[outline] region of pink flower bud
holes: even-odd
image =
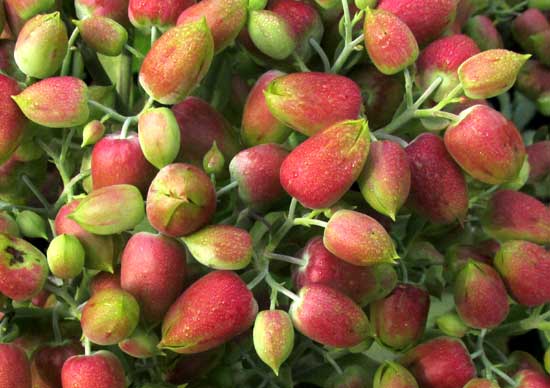
[[[150,0],[146,1],[140,0],[129,0],[128,11],[128,16],[132,24],[137,28],[143,30],[150,30],[153,25],[163,30],[175,25],[179,15],[186,9],[195,4],[195,0]]]
[[[102,350],[86,356],[74,356],[70,358],[63,364],[62,375],[62,385],[69,387],[91,387],[95,386],[98,388],[126,388],[125,374],[123,366],[117,357],[111,352]]]

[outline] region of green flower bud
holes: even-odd
[[[203,168],[205,172],[209,175],[213,174],[217,176],[223,172],[225,165],[225,158],[223,154],[219,149],[215,140],[210,150],[204,155],[203,160]]]
[[[16,215],[16,222],[22,235],[29,238],[42,238],[47,239],[47,225],[45,220],[41,216],[34,212],[28,210],[24,210]]]
[[[105,132],[105,128],[104,124],[97,120],[93,120],[86,125],[83,130],[83,138],[81,146],[83,148],[89,145],[92,145],[98,142],[103,136]]]
[[[464,323],[456,313],[449,312],[437,318],[436,323],[439,329],[446,335],[454,337],[461,338],[466,334],[468,330],[468,326]]]
[[[274,12],[265,10],[253,11],[249,15],[248,30],[251,39],[257,48],[263,53],[274,59],[282,60],[290,56],[296,48],[297,43],[291,27],[285,19],[280,15]]]
[[[254,347],[260,359],[270,367],[276,375],[278,375],[280,366],[291,354],[294,344],[294,330],[292,322],[287,312],[280,310],[268,310],[259,312],[256,318],[253,331],[253,337]]]
[[[154,331],[147,332],[139,327],[130,336],[117,344],[121,350],[132,357],[137,358],[150,358],[160,353],[157,347],[159,340]]]
[[[82,38],[88,46],[98,53],[109,56],[117,56],[121,54],[128,39],[128,33],[124,27],[115,21],[109,18],[100,16],[93,16],[80,21],[73,21],[79,30]]]
[[[138,127],[139,143],[145,157],[149,162],[159,169],[161,169],[175,160],[180,150],[180,129],[173,112],[169,108],[156,108],[145,111],[139,118]]]
[[[47,251],[47,258],[50,271],[56,276],[63,279],[73,279],[81,273],[84,266],[85,258],[85,252],[83,247],[78,238],[72,235],[63,234],[56,237],[51,241]]]

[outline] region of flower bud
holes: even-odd
[[[290,318],[287,312],[280,310],[268,310],[259,312],[254,323],[253,336],[254,347],[260,359],[265,363],[278,375],[280,367],[291,354],[294,344],[294,329]]]
[[[0,384],[5,387],[29,388],[32,386],[31,375],[31,370],[30,363],[23,349],[16,345],[8,343],[0,344],[0,368],[3,372],[0,378]]]
[[[203,160],[203,169],[207,175],[212,175],[219,176],[224,172],[225,162],[225,158],[223,154],[218,147],[216,141],[214,141],[210,150],[204,155]]]
[[[291,27],[286,20],[281,15],[269,10],[261,10],[251,12],[248,24],[248,32],[253,43],[262,53],[276,60],[283,60],[290,56],[296,49],[296,42]]]
[[[406,201],[410,188],[410,169],[408,159],[406,153],[400,145],[391,141],[380,141],[372,144],[369,153],[365,166],[358,180],[360,189],[363,196],[372,208],[394,220],[397,212]]]
[[[85,252],[83,247],[79,240],[74,235],[62,234],[52,240],[47,250],[47,258],[50,271],[56,276],[62,279],[71,279],[76,277],[82,272],[85,261]]]
[[[111,0],[107,2],[103,0],[75,0],[75,7],[76,13],[79,19],[85,19],[92,16],[100,16],[107,17],[114,20],[123,25],[128,25],[128,0]]]
[[[500,387],[497,382],[490,380],[482,378],[476,378],[471,380],[463,387],[466,388],[500,388]]]
[[[538,97],[536,102],[538,111],[543,115],[547,117],[550,117],[550,91],[548,91],[543,93]]]
[[[550,175],[550,140],[534,143],[526,148],[530,167],[529,182],[538,182],[543,180],[546,176]]]
[[[98,53],[109,56],[117,56],[121,54],[128,40],[128,32],[122,25],[111,19],[100,16],[92,16],[80,21],[73,21],[79,30],[81,36],[84,41],[90,48]]]
[[[439,337],[423,343],[408,351],[401,360],[401,364],[411,371],[418,383],[420,387],[445,388],[455,388],[462,387],[476,376],[476,372],[475,367],[471,360],[467,349],[461,340],[448,337]]]
[[[392,361],[387,361],[377,369],[373,382],[373,388],[418,388],[418,385],[413,375],[406,369],[402,366]]]
[[[531,40],[533,47],[533,51],[536,56],[540,62],[547,66],[550,66],[550,29],[543,31],[531,36],[529,39]]]
[[[138,303],[131,294],[121,289],[107,289],[95,293],[88,301],[84,307],[82,314],[81,323],[83,334],[93,342],[99,345],[113,345],[123,340],[131,335],[138,325],[140,312]]]
[[[362,101],[361,92],[357,84],[346,77],[332,74],[311,72],[305,73],[295,73],[279,77],[271,81],[264,93],[268,108],[275,118],[286,125],[308,136],[313,135],[328,127],[344,120],[353,120],[358,118],[361,110]]]
[[[138,189],[134,186],[125,184],[109,186],[92,191],[88,196],[83,199],[69,217],[75,221],[83,228],[89,232],[100,235],[107,235],[120,233],[124,231],[132,229],[141,222],[145,214],[143,199]]]
[[[550,378],[541,373],[537,371],[529,370],[526,369],[518,372],[514,375],[514,379],[517,384],[517,388],[545,388],[550,386]]]
[[[240,199],[246,204],[255,209],[265,209],[272,205],[285,196],[280,175],[282,171],[282,166],[289,154],[282,146],[274,144],[263,144],[243,150],[230,161],[229,168],[232,180],[238,182],[238,191]]]
[[[370,305],[370,317],[377,339],[385,345],[395,349],[402,349],[408,347],[418,341],[422,336],[425,329],[430,303],[429,295],[426,291],[414,286],[402,284],[397,286],[390,295],[383,299],[376,301]]]
[[[114,354],[108,351],[102,350],[89,355],[74,356],[70,358],[63,364],[62,373],[62,385],[68,387],[92,387],[100,382],[104,387],[115,388],[126,388],[125,372],[122,364]]]
[[[466,96],[473,99],[482,99],[494,97],[504,93],[510,89],[516,81],[517,76],[521,68],[530,57],[530,55],[525,55],[502,49],[495,49],[493,50],[488,50],[474,56],[462,63],[458,70],[458,74]]]
[[[61,374],[63,365],[68,358],[77,355],[82,354],[84,350],[80,342],[74,340],[70,340],[60,344],[42,344],[33,353],[32,358],[31,371],[34,370],[40,379],[44,381],[45,385],[33,386],[33,388],[40,388],[61,387]],[[33,383],[35,382],[33,374]]]
[[[46,281],[48,274],[48,268],[46,259],[42,252],[26,241],[16,237],[0,234],[0,292],[9,298],[15,301],[22,301],[30,299],[41,291]]]
[[[33,238],[40,238],[47,239],[47,225],[45,220],[41,216],[34,212],[28,210],[24,210],[16,215],[16,222],[19,229],[21,233],[24,237]]]
[[[450,312],[439,316],[436,321],[437,326],[441,332],[446,335],[453,337],[461,338],[465,336],[468,330],[468,326],[463,322],[457,314]]]
[[[131,336],[121,341],[118,345],[121,350],[132,357],[140,359],[153,357],[159,353],[157,346],[159,340],[154,331],[147,332],[139,327],[135,329]]]
[[[286,192],[297,199],[305,207],[317,209],[330,207],[340,199],[349,189],[359,176],[366,161],[370,145],[369,129],[366,120],[344,121],[333,125],[311,137],[294,149],[283,162],[280,169],[281,183]]]
[[[525,241],[509,241],[502,244],[500,249],[494,259],[494,265],[504,280],[508,289],[515,300],[522,305],[531,307],[550,302],[550,286],[544,281],[550,274],[550,253],[541,246]]]
[[[371,10],[367,7],[364,23],[365,46],[370,58],[379,71],[385,74],[390,75],[395,74],[400,72],[415,62],[418,57],[419,51],[418,45],[413,34],[407,25],[400,19],[390,12],[381,9],[375,10]]]
[[[545,16],[540,10],[533,8],[529,8],[516,17],[511,24],[511,32],[516,42],[527,52],[533,52],[533,43],[530,39],[531,36],[543,31],[550,29],[550,25]]]
[[[96,144],[103,136],[105,132],[105,125],[98,120],[93,120],[87,124],[83,129],[83,138],[81,146],[83,148],[89,145]]]
[[[250,11],[261,10],[265,8],[267,6],[268,0],[249,0],[248,5],[248,10]]]
[[[246,145],[251,146],[267,143],[283,143],[289,135],[290,129],[274,117],[269,110],[266,101],[264,93],[271,81],[286,74],[276,70],[272,70],[263,74],[258,80],[249,94],[244,108],[241,129],[241,135]]]
[[[367,317],[360,307],[345,295],[329,287],[318,284],[312,284],[302,288],[299,293],[299,299],[292,302],[289,312],[296,329],[309,338],[324,345],[340,348],[348,348],[358,345],[367,339],[369,335],[369,322]]]
[[[162,326],[162,339],[159,347],[183,354],[191,354],[205,351],[217,347],[249,329],[253,323],[258,311],[258,306],[252,294],[238,275],[230,271],[214,271],[204,276],[187,288],[171,307],[165,317]]]
[[[500,49],[504,47],[502,38],[499,32],[496,28],[491,19],[484,15],[476,15],[468,20],[464,27],[465,34],[475,41],[480,50],[483,51],[494,49]]]
[[[9,235],[16,237],[20,237],[20,231],[18,226],[16,222],[8,213],[4,211],[0,211],[0,233],[6,234]]]
[[[189,251],[198,262],[210,268],[224,270],[239,270],[245,268],[251,261],[253,252],[252,245],[252,239],[250,235],[246,230],[228,225],[213,225],[204,228],[192,234],[182,238]]]
[[[0,104],[2,108],[0,111],[0,163],[4,163],[11,157],[23,140],[24,132],[27,122],[24,116],[19,108],[11,98],[10,96],[20,93],[20,88],[15,80],[0,74]]]
[[[350,210],[340,210],[332,215],[325,229],[323,241],[326,248],[336,256],[354,265],[365,266],[382,263],[392,263],[398,258],[393,241],[384,228],[374,219],[364,214]]]
[[[128,14],[130,21],[136,28],[147,32],[151,30],[151,27],[155,26],[164,31],[170,27],[175,25],[179,15],[186,9],[194,5],[196,0],[152,0],[147,1],[137,0],[129,0],[128,10]]]
[[[89,117],[88,98],[88,93],[86,84],[78,78],[68,77],[54,77],[45,79],[34,84],[28,87],[19,94],[12,97],[26,117],[38,124],[52,128],[68,128],[85,124]]]
[[[526,156],[525,146],[521,135],[513,122],[509,120],[499,112],[485,105],[476,105],[460,113],[460,121],[451,125],[446,132],[444,138],[446,148],[458,164],[469,174],[482,182],[495,185],[513,181],[518,175]]]
[[[505,319],[508,314],[509,309],[508,302],[508,297],[502,280],[494,269],[488,265],[476,262],[470,260],[458,274],[455,280],[454,291],[454,298],[457,310],[460,317],[468,326],[479,329],[493,328],[497,326]],[[476,290],[475,294],[470,290]]]
[[[200,169],[191,165],[175,163],[164,167],[157,175],[151,184],[147,197],[147,216],[149,221],[154,228],[167,235],[174,237],[180,237],[193,233],[208,223],[215,212],[216,206],[216,196],[213,185],[209,177]]]
[[[66,27],[61,19],[59,11],[49,14],[35,16],[26,23],[18,36],[14,54],[16,63],[23,73],[29,76],[42,79],[52,76],[60,69],[67,50],[68,40]]]
[[[146,111],[140,115],[138,125],[139,142],[142,150],[147,160],[156,167],[160,169],[173,162],[176,158],[180,150],[180,129],[173,112],[167,108],[154,108]]]
[[[201,81],[207,73],[213,58],[214,46],[211,33],[204,19],[198,21],[183,24],[172,28],[162,35],[153,45],[143,61],[139,75],[139,81],[146,93],[160,103],[168,105],[175,104],[185,99]]]
[[[540,244],[546,244],[550,243],[550,211],[544,204],[533,197],[527,194],[510,190],[500,190],[493,194],[488,204],[485,212],[481,220],[483,228],[487,234],[496,239],[501,241],[516,240],[525,240]]]
[[[534,356],[527,352],[523,351],[516,350],[509,353],[507,365],[504,371],[507,373],[515,373],[522,370],[531,370],[544,374],[544,368]]]
[[[92,295],[102,290],[106,289],[117,288],[121,288],[120,274],[118,273],[100,272],[92,278],[90,282],[90,294]]]

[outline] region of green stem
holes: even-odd
[[[316,219],[302,218],[298,218],[294,219],[294,225],[310,226],[315,225],[313,226],[318,226],[324,228],[328,225],[328,222]]]
[[[293,264],[300,266],[306,266],[308,262],[305,260],[290,256],[275,253],[269,252],[265,252],[265,256],[270,259],[281,261]]]
[[[406,104],[407,108],[412,106],[413,104],[413,84],[412,79],[409,68],[405,68],[404,72],[405,80],[405,92]]]
[[[44,289],[58,297],[66,303],[68,304],[71,309],[71,313],[77,318],[80,319],[81,314],[78,309],[76,302],[72,296],[62,287],[58,287],[52,284],[45,284]]]
[[[67,50],[66,54],[63,60],[60,74],[61,76],[65,76],[69,74],[72,55],[72,47],[74,44],[79,35],[79,29],[75,28],[72,32],[70,37],[68,41]]]
[[[254,279],[247,284],[247,288],[250,290],[254,289],[265,277],[266,276],[266,272],[267,271],[263,270],[258,273],[258,274]]]
[[[88,337],[84,336],[82,341],[85,351],[85,355],[87,355],[87,356],[91,354],[91,343]]]
[[[323,64],[324,72],[330,72],[330,63],[328,57],[323,49],[315,39],[311,38],[310,38],[309,42],[312,47],[316,52],[320,58]]]
[[[351,54],[355,49],[355,47],[361,43],[364,39],[364,35],[362,34],[352,41],[348,43],[346,43],[340,54],[334,64],[331,70],[332,73],[339,73],[347,60]],[[347,0],[342,0],[345,1]]]
[[[119,139],[126,139],[130,125],[132,124],[133,119],[129,117],[130,118],[127,118],[123,124],[120,135]]]
[[[127,44],[124,46],[126,50],[127,50],[135,57],[139,59],[143,59],[144,57],[144,55],[133,47]]]
[[[459,116],[456,115],[451,113],[442,111],[438,111],[431,109],[419,109],[421,110],[416,110],[416,112],[414,112],[414,117],[417,118],[440,118],[448,120],[452,122],[456,122],[460,120]]]
[[[294,301],[298,301],[300,300],[299,296],[295,294],[291,291],[287,289],[283,286],[275,281],[269,272],[268,270],[265,277],[265,279],[267,283],[272,289],[276,289],[278,291],[277,292],[281,293],[289,298]]]
[[[59,325],[59,319],[58,308],[60,307],[60,303],[58,302],[54,307],[52,313],[52,326],[54,335],[54,339],[56,343],[60,343],[62,341],[62,337]]]
[[[105,106],[98,102],[93,100],[89,100],[88,103],[92,106],[100,110],[104,113],[108,115],[113,119],[121,123],[123,123],[129,118],[131,118],[135,120],[138,119],[134,116],[129,116],[131,117],[125,116],[120,114],[114,110],[106,106]]]
[[[32,182],[28,176],[24,175],[23,174],[21,179],[22,179],[25,184],[31,191],[39,201],[41,203],[45,210],[49,212],[50,208],[50,205],[46,199],[38,189]]]
[[[127,53],[122,53],[121,60],[119,78],[116,87],[122,103],[123,111],[128,112],[130,109],[130,105],[131,89],[133,85],[132,78],[132,61],[133,57]]]
[[[223,187],[216,192],[216,196],[219,197],[229,192],[238,187],[238,182],[236,181],[234,181]]]
[[[311,71],[304,62],[300,56],[295,53],[293,53],[292,56],[299,71],[302,72],[309,72]]]
[[[335,370],[338,374],[342,374],[344,372],[341,368],[330,354],[326,351],[318,346],[314,344],[310,344],[310,348],[320,354]]]
[[[151,29],[151,45],[152,47],[158,37],[158,29],[154,26],[152,26]]]
[[[57,211],[65,202],[66,198],[72,197],[73,193],[73,187],[77,184],[82,180],[86,178],[91,174],[91,170],[86,170],[81,172],[70,180],[64,188],[62,193],[54,205],[54,209]]]
[[[271,240],[265,249],[265,253],[269,252],[273,252],[275,250],[282,240],[294,225],[294,218],[297,205],[297,200],[293,197],[290,204],[289,209],[288,215],[285,221],[278,231],[274,234]]]

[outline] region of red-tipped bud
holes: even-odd
[[[254,325],[253,335],[254,347],[260,359],[264,362],[278,375],[280,367],[291,354],[294,344],[294,329],[291,319],[287,312],[280,310],[270,310],[266,311],[261,311],[257,316]]]
[[[341,259],[355,265],[365,266],[382,263],[391,263],[398,258],[393,241],[384,228],[374,219],[364,214],[355,211],[347,210],[340,210],[333,214],[329,221],[324,233],[324,244],[328,250]]]
[[[126,383],[123,365],[115,355],[108,351],[99,351],[90,355],[84,356],[74,356],[70,358],[63,364],[62,373],[62,385],[67,387],[80,388],[88,387],[107,388],[126,388]]]
[[[131,22],[136,28],[148,31],[154,26],[159,28],[164,31],[170,27],[175,25],[179,15],[186,9],[195,4],[195,0],[155,0],[151,1],[135,0],[130,0],[128,7],[128,16]]]
[[[99,53],[109,56],[117,56],[121,54],[128,39],[128,32],[124,27],[115,21],[109,18],[98,16],[93,16],[80,21],[74,22],[79,30],[81,37],[90,48]]]
[[[550,379],[543,373],[531,370],[522,370],[514,375],[514,380],[518,383],[517,388],[546,388],[550,386]]]
[[[541,141],[533,144],[527,147],[526,152],[527,150],[528,160],[530,167],[529,182],[536,182],[540,181],[550,174],[550,141]]]
[[[324,208],[332,206],[344,195],[359,176],[367,159],[370,143],[369,130],[367,122],[362,120],[346,121],[335,124],[311,137],[294,149],[284,161],[281,167],[281,183],[286,192],[297,199],[304,206],[310,208]]]
[[[162,340],[160,346],[178,353],[187,354],[197,353],[211,349],[224,343],[251,327],[258,311],[258,306],[252,294],[241,279],[234,272],[226,271],[215,271],[201,278],[189,287],[176,301],[171,307],[165,317],[162,326]]]
[[[209,222],[216,209],[216,197],[213,185],[209,177],[200,169],[191,165],[175,163],[164,167],[156,176],[151,185],[147,197],[147,205],[146,210],[149,221],[154,228],[165,234],[175,237],[180,237],[194,232]]]
[[[543,13],[539,10],[534,8],[529,8],[515,18],[511,24],[511,31],[513,36],[517,43],[525,50],[529,52],[533,52],[533,42],[529,40],[531,36],[540,32],[550,29],[550,24]]]
[[[433,222],[445,224],[464,220],[468,210],[468,192],[465,179],[459,167],[452,159],[445,147],[443,140],[434,134],[422,134],[406,148],[411,170],[411,188],[408,203],[410,207]]]
[[[397,286],[390,295],[383,299],[374,302],[370,307],[370,317],[377,339],[385,345],[397,349],[402,349],[408,347],[418,341],[422,336],[425,329],[430,303],[429,295],[426,291],[414,286],[402,284]]]
[[[514,240],[525,240],[541,244],[545,244],[550,243],[550,209],[535,198],[527,194],[509,190],[500,190],[493,195],[488,203],[486,211],[482,219],[482,224],[485,231],[494,238],[501,241]]]
[[[388,75],[396,74],[414,63],[418,57],[419,51],[417,42],[413,34],[407,25],[400,19],[392,13],[384,10],[371,10],[367,8],[364,24],[365,46],[372,61],[379,71]]]
[[[411,371],[417,380],[420,387],[427,388],[461,388],[476,375],[476,371],[469,354],[464,344],[460,340],[448,337],[439,337],[426,342],[419,345],[407,352],[401,361],[404,366]]]
[[[204,155],[203,160],[203,169],[206,174],[211,175],[212,174],[216,176],[222,175],[224,171],[225,163],[225,158],[223,154],[218,147],[216,142],[214,141],[210,150]]]
[[[369,322],[367,317],[360,307],[342,293],[324,285],[312,284],[300,289],[299,299],[291,303],[290,314],[296,329],[306,336],[324,345],[341,348],[353,347],[366,340],[369,334]]]
[[[460,113],[461,120],[447,128],[444,139],[446,148],[458,164],[469,174],[482,182],[495,185],[509,182],[517,178],[526,156],[525,146],[521,135],[513,122],[497,111],[485,105],[476,105]]]
[[[105,125],[98,120],[93,120],[87,124],[83,129],[83,136],[82,134],[83,139],[81,145],[82,148],[87,147],[85,146],[96,144],[103,136],[105,132]]]
[[[153,45],[143,61],[139,75],[139,82],[150,97],[163,104],[175,104],[185,99],[206,75],[212,61],[214,52],[214,44],[210,30],[204,18],[198,21],[191,22],[172,28],[162,35]]]
[[[12,96],[20,93],[20,88],[15,80],[0,74],[0,104],[2,108],[0,111],[0,163],[4,163],[11,157],[23,140],[24,129],[27,123],[24,116],[19,108],[10,96]]]
[[[484,15],[478,15],[469,19],[464,28],[466,35],[473,39],[479,48],[483,51],[494,49],[499,49],[504,47],[502,38],[499,32],[490,18]]]
[[[418,388],[418,385],[414,377],[407,369],[400,365],[391,361],[387,361],[378,368],[374,377],[373,384],[373,388]]]
[[[263,54],[276,60],[283,60],[289,57],[296,49],[296,42],[293,35],[291,26],[284,17],[270,10],[259,10],[251,12],[247,31],[255,47]]]
[[[154,331],[147,332],[144,330],[138,327],[132,334],[131,336],[118,343],[118,345],[121,350],[132,357],[141,359],[153,357],[159,353],[157,346],[160,341]]]
[[[550,287],[545,280],[550,276],[550,253],[541,246],[525,241],[511,241],[503,243],[495,258],[494,263],[495,267],[503,278],[511,294],[518,303],[528,306],[536,306],[550,302]]]
[[[312,72],[305,73],[294,73],[274,79],[268,86],[264,93],[268,108],[276,119],[294,129],[306,135],[310,136],[340,121],[357,119],[360,113],[362,101],[361,92],[357,84],[346,77],[331,74]]]

